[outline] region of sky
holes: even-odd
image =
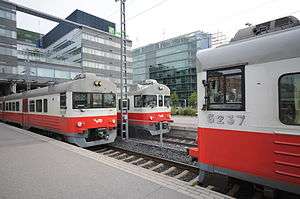
[[[126,0],[127,29],[127,34],[133,42],[133,48],[138,47],[198,30],[211,33],[221,32],[225,34],[228,39],[232,38],[238,29],[244,28],[246,23],[256,24],[285,16],[292,15],[300,18],[300,0],[294,0],[208,0],[204,1],[200,0]],[[65,18],[76,9],[79,9],[89,13],[116,23],[117,29],[119,29],[120,13],[120,3],[116,3],[115,0],[11,0],[11,1],[61,18]],[[45,34],[57,24],[49,21],[34,17],[17,12],[17,27]]]

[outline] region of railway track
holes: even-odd
[[[198,183],[198,174],[199,170],[197,167],[174,161],[154,156],[148,155],[127,150],[118,147],[108,146],[101,146],[101,147],[89,149],[94,152],[131,164],[168,176],[183,181],[187,183],[191,186],[196,186],[219,192],[227,195],[233,197],[239,190],[239,184],[234,184],[231,188],[224,192],[218,187],[210,184],[200,185]],[[249,199],[261,199],[261,197],[256,198],[254,197],[249,197]]]
[[[166,135],[163,139],[163,142],[171,143],[184,146],[189,147],[195,147],[197,146],[196,142],[194,138],[183,137],[179,136]]]
[[[143,168],[169,176],[187,182],[191,185],[196,185],[198,177],[198,168],[193,166],[182,163],[169,160],[149,155],[138,153],[131,151],[126,150],[116,147],[108,146],[104,146],[106,147],[96,148],[92,149],[94,152],[120,160]]]

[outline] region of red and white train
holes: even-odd
[[[200,170],[199,181],[205,180],[209,173],[216,173],[244,180],[262,185],[266,188],[275,190],[277,189],[300,194],[300,30],[299,21],[293,17],[286,17],[243,29],[238,32],[229,44],[215,48],[198,51],[197,56],[199,63],[197,70],[198,90],[198,147],[189,149],[189,153],[192,157],[197,158]]]
[[[158,135],[161,133],[168,133],[170,130],[170,122],[174,122],[171,117],[170,94],[170,89],[166,85],[160,84],[155,80],[150,79],[134,85],[129,88],[128,97],[129,102],[128,111],[128,117],[129,129],[130,135],[136,136],[143,135]],[[120,117],[120,105],[119,107],[119,119]]]
[[[110,81],[97,77],[93,74],[86,73],[77,76],[74,80],[67,82],[33,90],[27,92],[10,95],[0,98],[0,119],[3,121],[18,124],[26,128],[32,127],[58,133],[67,141],[82,147],[86,147],[110,143],[114,141],[116,137],[117,118],[116,101],[116,85]]]

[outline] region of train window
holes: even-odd
[[[156,107],[157,105],[157,96],[155,95],[143,95],[143,107]]]
[[[0,109],[2,112],[2,103],[0,103]]]
[[[134,98],[134,106],[135,108],[139,108],[142,107],[143,104],[142,97],[141,95],[135,95]]]
[[[43,99],[43,107],[44,113],[47,113],[48,111],[48,100],[47,99]]]
[[[9,103],[6,102],[5,105],[6,107],[5,108],[7,112],[9,109]]]
[[[288,125],[300,125],[300,73],[296,73],[294,74],[286,74],[280,77],[279,80],[279,117],[281,122]]]
[[[164,106],[166,107],[170,107],[171,103],[171,101],[170,96],[164,96]]]
[[[164,96],[160,95],[158,97],[158,103],[161,108],[163,105],[163,97]]]
[[[9,111],[12,111],[12,104],[13,103],[9,102]]]
[[[236,67],[234,68],[213,70],[207,72],[208,90],[208,110],[236,110],[238,111],[245,110],[244,99],[245,99],[244,92],[244,67]]]
[[[20,106],[18,105],[20,105],[18,101],[16,103],[16,111],[20,111]]]
[[[103,94],[103,108],[112,108],[116,107],[116,98],[115,94],[109,93],[105,93],[107,94]]]
[[[72,94],[73,102],[73,109],[76,109],[89,108],[89,104],[88,95],[87,93],[74,93]]]
[[[66,109],[67,108],[66,105],[66,93],[60,93],[60,108],[62,109]]]
[[[42,100],[40,99],[38,100],[36,100],[36,112],[42,112]]]
[[[34,100],[30,100],[29,103],[29,111],[31,112],[35,112],[35,101]]]
[[[103,95],[99,93],[96,93],[92,94],[92,107],[95,108],[102,108],[103,106]]]
[[[12,111],[16,111],[16,109],[15,102],[12,102]]]

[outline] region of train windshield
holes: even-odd
[[[157,96],[155,95],[137,95],[135,96],[134,97],[134,106],[138,108],[139,107],[156,107],[157,105]]]
[[[74,92],[72,97],[73,101],[73,109],[83,109],[102,108],[115,108],[116,106],[116,95],[112,93],[80,93]]]
[[[209,71],[207,72],[208,88],[207,86],[208,92],[208,110],[244,110],[244,71],[242,67],[237,67],[235,68]]]
[[[279,117],[281,122],[288,125],[299,125],[300,123],[300,73],[295,73],[297,74],[289,74],[281,76],[279,80]]]
[[[166,107],[170,107],[171,103],[171,101],[170,96],[164,96],[164,106]]]

